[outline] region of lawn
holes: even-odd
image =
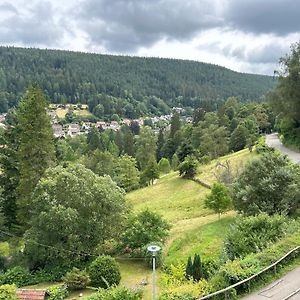
[[[92,115],[87,109],[83,109],[81,110],[74,110],[75,115],[83,117],[87,117]],[[58,117],[59,118],[64,118],[65,116],[69,110],[68,108],[58,108],[56,109],[56,113]]]
[[[212,258],[216,258],[219,256],[222,245],[223,240],[227,230],[234,219],[234,213],[230,212],[219,220],[217,219],[204,225],[200,225],[188,231],[174,239],[171,243],[168,249],[165,259],[166,265],[175,264],[179,261],[186,263],[188,256],[192,256],[197,253],[197,254],[201,254],[202,259],[207,257]],[[205,221],[209,221],[208,219]]]
[[[144,299],[151,299],[152,288],[151,284],[152,276],[152,272],[150,267],[146,265],[144,261],[137,260],[133,259],[123,259],[118,261],[120,268],[122,277],[121,280],[121,285],[131,288],[142,288],[144,291]],[[149,283],[145,286],[141,286],[141,282],[147,280]],[[158,281],[159,279],[159,270],[157,273]]]
[[[127,200],[133,207],[134,211],[138,212],[147,208],[160,214],[173,225],[179,221],[208,215],[210,211],[204,208],[203,198],[209,191],[209,190],[190,180],[183,179],[179,177],[177,172],[173,172],[161,178],[155,185],[141,189],[135,191],[127,194]]]

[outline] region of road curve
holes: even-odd
[[[284,146],[279,139],[277,132],[266,136],[266,144],[270,147],[274,148],[278,150],[282,153],[288,156],[289,159],[295,163],[300,164],[300,153],[298,152],[296,152]]]
[[[269,299],[274,300],[281,300],[288,299],[292,300],[296,299],[300,299],[299,286],[300,288],[300,267],[298,267],[287,274],[283,277],[276,281],[270,284],[257,292],[242,298],[244,300],[265,300]]]

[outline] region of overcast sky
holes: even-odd
[[[177,58],[188,59],[212,63],[224,66],[237,71],[266,74],[273,74],[274,69],[278,69],[278,58],[289,52],[290,44],[300,40],[300,0],[47,0],[0,0],[0,44],[31,47],[64,49],[89,52]]]

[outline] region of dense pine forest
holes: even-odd
[[[104,115],[109,115],[116,113],[122,116],[133,118],[148,114],[163,114],[169,112],[171,107],[176,106],[195,108],[201,106],[205,103],[216,110],[217,103],[225,101],[229,96],[237,96],[241,101],[260,100],[275,84],[275,79],[269,76],[246,74],[238,73],[225,68],[210,64],[191,61],[159,58],[149,58],[92,54],[66,51],[18,48],[12,47],[0,47],[0,111],[5,112],[11,107],[16,105],[25,89],[31,84],[37,82],[45,93],[48,100],[54,103],[88,103],[91,113],[99,103]]]

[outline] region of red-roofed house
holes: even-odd
[[[17,289],[17,296],[19,300],[45,300],[47,296],[47,294],[45,290],[26,289]]]

